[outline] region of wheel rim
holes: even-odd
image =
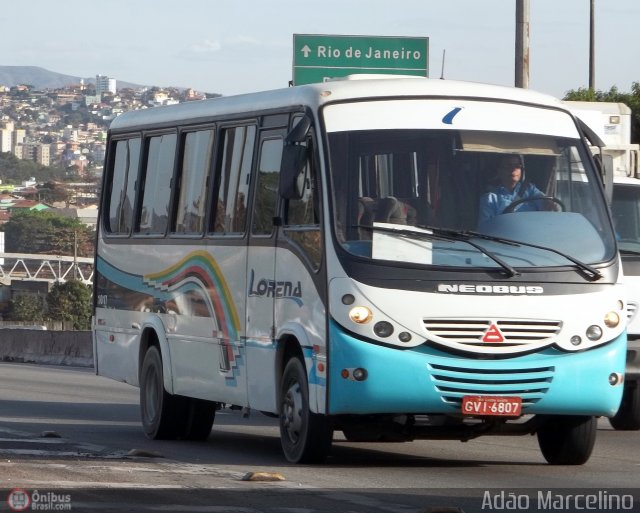
[[[289,440],[293,443],[297,443],[301,436],[301,432],[304,425],[303,412],[303,400],[300,384],[294,381],[288,389],[283,399],[282,412],[282,426]]]

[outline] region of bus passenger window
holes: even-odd
[[[273,218],[277,212],[276,210],[278,201],[279,179],[280,166],[282,157],[283,139],[278,137],[277,139],[267,139],[262,142],[255,199],[255,204],[252,233],[268,235],[272,233],[273,227]]]
[[[246,224],[247,201],[253,153],[255,144],[256,126],[242,126],[221,130],[222,150],[220,169],[215,173],[219,180],[217,201],[214,210],[212,231],[217,234],[230,233],[241,234],[245,232]]]
[[[135,185],[137,178],[140,150],[140,138],[136,138],[118,141],[115,146],[115,156],[110,167],[110,189],[108,196],[107,231],[114,234],[127,234],[131,231],[132,223],[132,216],[135,197]]]
[[[210,167],[214,135],[214,130],[203,130],[186,134],[184,141],[184,153],[182,161],[179,197],[174,231],[178,233],[187,233],[198,234],[203,232],[204,226],[206,193],[207,189],[207,180]]]
[[[320,203],[316,186],[315,168],[311,165],[307,164],[305,171],[305,184],[302,199],[288,199],[284,231],[287,237],[297,244],[308,257],[314,269],[319,269],[322,257],[322,240],[320,228],[318,207]]]
[[[144,170],[143,189],[143,196],[138,225],[137,233],[163,235],[166,231],[168,223],[169,206],[176,145],[176,134],[167,134],[149,138],[146,169]]]

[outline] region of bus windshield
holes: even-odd
[[[617,236],[619,249],[624,254],[640,254],[640,180],[632,179],[627,179],[628,183],[614,183],[613,192],[613,197],[611,208]]]
[[[408,99],[334,104],[326,106],[323,112],[327,131],[336,238],[345,250],[360,257],[419,265],[484,268],[503,267],[513,276],[516,268],[566,266],[576,262],[593,264],[609,260],[615,256],[615,242],[598,178],[571,117],[563,111],[500,102]]]

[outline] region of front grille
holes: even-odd
[[[636,314],[638,309],[638,304],[634,302],[629,301],[628,300],[626,309],[627,315],[627,320],[629,324],[632,321]]]
[[[510,348],[525,350],[531,345],[538,347],[544,346],[560,333],[563,322],[554,320],[474,319],[449,319],[439,318],[437,319],[422,319],[430,340],[441,341],[450,346],[459,344],[468,348],[482,348],[483,351],[490,352],[492,348]]]
[[[443,401],[454,406],[460,406],[464,395],[483,395],[516,396],[521,398],[523,407],[533,404],[541,399],[548,390],[552,382],[555,370],[554,366],[545,366],[526,368],[509,368],[467,367],[436,364],[428,364],[428,370],[432,380]]]

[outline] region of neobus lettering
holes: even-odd
[[[302,298],[300,281],[294,284],[292,281],[278,281],[262,278],[255,284],[255,273],[252,268],[251,273],[249,289],[249,295],[262,297],[285,298],[287,297]]]
[[[438,284],[438,292],[459,293],[501,294],[541,294],[545,292],[542,286],[525,286],[503,285],[483,285],[461,284]]]

